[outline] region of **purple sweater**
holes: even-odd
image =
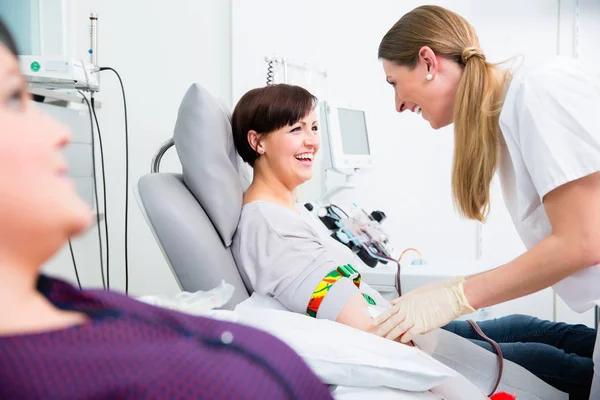
[[[88,314],[90,321],[82,325],[43,333],[8,336],[0,336],[0,399],[312,399],[332,399],[328,388],[313,374],[297,354],[282,342],[266,333],[241,325],[188,315],[147,305],[117,293],[98,290],[81,291],[62,281],[40,276],[37,289],[59,308]]]

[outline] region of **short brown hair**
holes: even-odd
[[[253,166],[259,155],[252,147],[248,140],[248,131],[253,130],[260,134],[265,135],[289,125],[294,124],[310,113],[315,107],[317,103],[317,98],[305,89],[299,86],[284,84],[276,84],[254,89],[243,95],[236,105],[232,115],[232,128],[234,144],[238,153],[244,161]]]

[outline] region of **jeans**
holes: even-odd
[[[593,358],[595,363],[594,368],[594,377],[591,391],[590,400],[596,399],[600,398],[600,333],[596,340],[596,347],[594,352],[594,356]]]
[[[499,344],[505,358],[523,367],[544,381],[557,389],[569,394],[570,399],[589,399],[594,367],[592,358],[596,336],[596,330],[583,325],[572,325],[541,320],[530,316],[516,314],[496,319],[477,322],[483,333]],[[478,345],[494,353],[492,346],[483,340],[466,321],[454,321],[442,328],[469,340]]]

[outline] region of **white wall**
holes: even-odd
[[[19,50],[22,54],[27,54],[36,55],[40,54],[39,15],[39,0],[2,0],[0,3],[0,17],[8,27],[13,35],[17,46]]]
[[[328,70],[327,87],[324,91],[329,100],[348,103],[365,109],[371,135],[371,147],[376,163],[375,169],[359,177],[357,188],[335,199],[341,202],[353,200],[366,209],[383,209],[389,217],[385,225],[396,248],[418,247],[426,258],[460,260],[470,264],[477,259],[477,224],[458,217],[452,205],[450,186],[450,174],[453,148],[452,127],[434,131],[417,115],[400,115],[394,111],[393,90],[386,82],[377,53],[379,42],[388,29],[405,13],[425,2],[419,1],[306,1],[299,7],[297,2],[276,0],[233,0],[232,20],[233,102],[249,89],[265,84],[266,70],[265,56],[276,55]],[[521,54],[526,65],[557,54],[571,55],[573,48],[573,24],[575,0],[552,1],[544,0],[508,0],[501,2],[466,0],[429,1],[449,8],[467,18],[475,27],[488,60],[501,61]],[[495,266],[510,260],[522,253],[524,247],[517,235],[504,206],[498,183],[494,180],[491,215],[481,232],[483,265]],[[580,4],[581,34],[581,53],[597,55],[598,22],[599,2],[592,0],[581,0]],[[517,310],[551,318],[554,312],[552,291],[547,290],[531,298],[526,309]],[[304,200],[316,199],[323,194],[319,185],[312,185],[301,193]],[[560,319],[581,321],[580,317],[563,310]],[[501,305],[502,312],[515,311],[515,302]],[[589,313],[584,322],[590,323]]]
[[[128,106],[130,150],[130,182],[135,184],[140,176],[149,172],[151,159],[160,144],[172,135],[180,100],[191,83],[199,82],[216,96],[231,104],[230,1],[216,0],[164,2],[159,0],[141,1],[94,0],[64,0],[66,25],[61,27],[65,34],[68,55],[87,59],[89,12],[98,13],[99,22],[99,64],[117,69],[124,82]],[[101,75],[101,91],[97,97],[102,107],[98,114],[102,130],[105,154],[110,242],[111,287],[124,288],[124,126],[121,92],[116,77],[107,71]],[[135,295],[178,292],[177,285],[140,212],[130,187],[129,218],[129,247],[130,291]],[[84,286],[97,286],[101,285],[96,232],[95,228],[73,244]],[[46,266],[46,270],[72,280],[74,276],[69,252],[66,247]],[[165,155],[162,170],[180,170],[174,150]]]

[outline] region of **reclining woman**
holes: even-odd
[[[236,324],[188,315],[147,305],[119,293],[94,290],[79,290],[65,282],[40,274],[41,266],[65,244],[68,238],[84,231],[91,222],[91,210],[76,194],[73,183],[66,177],[66,166],[60,151],[68,143],[70,134],[67,129],[39,111],[31,103],[17,61],[15,44],[0,19],[0,399],[144,399],[148,398],[209,399],[237,398],[286,399],[332,399],[328,388],[320,382],[297,354],[279,340],[263,332]],[[224,334],[235,340],[222,340]]]
[[[388,307],[389,303],[376,291],[363,282],[358,285],[338,271],[338,267],[357,263],[354,254],[346,247],[331,238],[319,236],[311,218],[298,212],[295,203],[295,188],[312,178],[313,160],[321,145],[315,108],[317,99],[302,87],[280,84],[251,90],[240,99],[232,115],[233,140],[240,157],[254,169],[253,180],[244,195],[242,212],[232,246],[233,255],[246,285],[258,294],[273,297],[290,311],[336,321],[369,332],[373,327],[369,306]],[[480,327],[487,336],[499,343],[505,358],[520,365],[559,390],[571,394],[571,398],[588,398],[593,372],[592,354],[597,331],[584,326],[553,323],[522,315],[515,315],[480,323]],[[456,321],[445,327],[445,337],[459,335],[491,351],[492,347],[478,336],[467,322]]]

